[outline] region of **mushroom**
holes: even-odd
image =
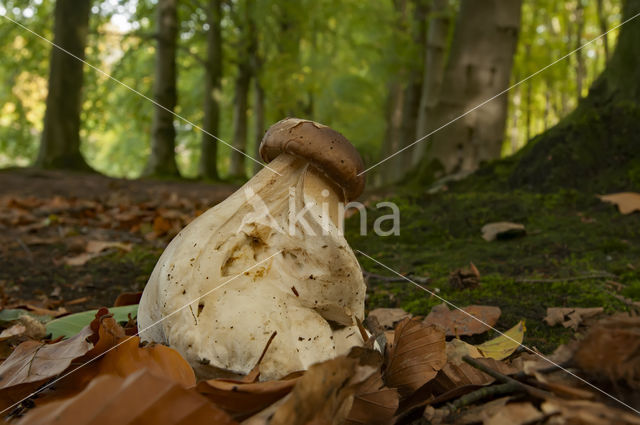
[[[199,377],[219,377],[226,373],[247,374],[257,363],[271,336],[277,332],[260,363],[260,380],[275,379],[344,353],[352,347],[364,343],[356,323],[364,317],[365,285],[358,262],[340,231],[340,204],[358,197],[364,188],[363,163],[357,151],[344,136],[326,126],[307,120],[288,118],[277,123],[268,130],[260,144],[260,154],[269,165],[223,202],[208,210],[183,229],[169,244],[159,260],[146,286],[139,306],[138,321],[142,339],[167,344],[178,350],[193,365]]]

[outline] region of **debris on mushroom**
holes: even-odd
[[[260,363],[260,380],[275,379],[344,353],[354,346],[364,344],[355,319],[363,321],[365,286],[360,266],[340,230],[340,205],[359,196],[364,188],[363,163],[357,151],[344,136],[328,127],[311,121],[289,118],[274,124],[266,133],[260,146],[260,155],[269,164],[229,198],[201,215],[186,227],[172,240],[159,260],[146,286],[139,306],[138,321],[142,339],[167,344],[176,349],[190,362],[201,377],[220,377],[223,373],[246,374],[255,366],[271,335],[278,332]]]

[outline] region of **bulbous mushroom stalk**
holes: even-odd
[[[146,286],[139,306],[138,321],[141,334],[143,340],[165,343],[176,349],[190,362],[201,377],[218,377],[222,370],[245,375],[255,366],[271,335],[278,332],[260,364],[260,380],[275,379],[346,352],[363,341],[355,322],[364,316],[365,285],[358,262],[339,229],[339,203],[356,198],[364,189],[363,163],[355,148],[339,133],[315,122],[291,118],[278,122],[267,131],[260,146],[261,157],[270,164],[226,200],[204,213],[183,229],[170,243],[159,260]],[[188,307],[172,314],[188,303]]]

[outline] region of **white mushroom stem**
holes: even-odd
[[[166,343],[182,353],[202,377],[217,376],[220,368],[245,375],[253,368],[273,331],[278,332],[261,363],[261,379],[274,379],[343,353],[352,346],[362,344],[362,339],[355,325],[355,318],[363,320],[365,285],[356,258],[338,229],[338,207],[342,194],[319,172],[311,169],[307,161],[282,153],[268,165],[282,176],[265,168],[228,199],[207,211],[182,230],[169,245],[158,262],[143,293],[138,314],[139,329],[144,329],[158,321],[163,320],[140,334],[144,340]],[[302,215],[306,222],[292,221],[306,205],[307,212]]]

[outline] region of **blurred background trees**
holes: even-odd
[[[372,165],[592,39],[621,21],[621,0],[299,0],[124,0],[84,1],[0,0],[1,13],[65,48],[166,108],[161,108],[51,46],[4,18],[0,18],[0,43],[3,54],[0,71],[0,166],[28,166],[94,169],[107,175],[134,178],[144,174],[242,180],[252,175],[258,167],[239,152],[255,156],[257,143],[268,126],[287,115],[313,119],[338,129],[358,147],[368,165]],[[368,181],[379,185],[397,182],[414,169],[427,180],[448,173],[471,170],[483,161],[519,151],[530,140],[572,112],[611,58],[618,34],[616,30],[434,136],[429,144],[419,143],[370,172]],[[177,119],[170,110],[190,121]]]

